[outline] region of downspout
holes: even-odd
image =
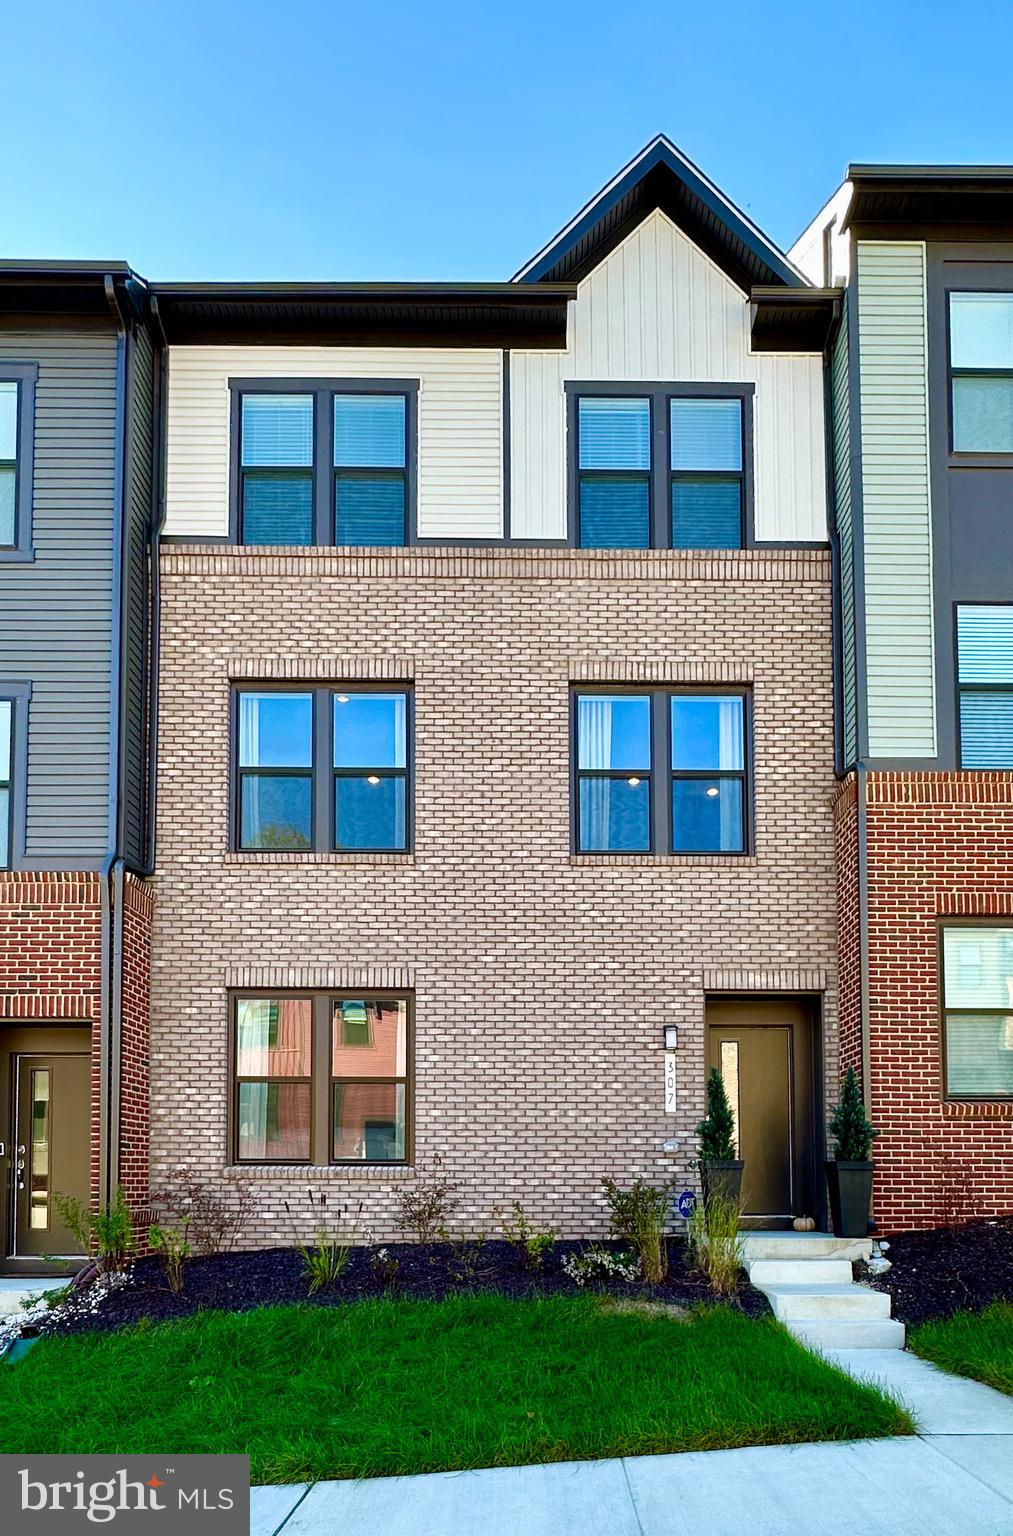
[[[859,925],[861,1077],[866,1114],[871,1117],[871,1075],[868,884],[867,766],[861,760],[856,767],[857,842]]]
[[[158,362],[154,378],[152,459],[153,463],[149,551],[150,573],[150,641],[149,648],[147,765],[148,769],[146,843],[144,867],[137,872],[144,878],[150,878],[155,871],[157,823],[156,812],[157,788],[159,704],[158,689],[160,662],[160,540],[166,518],[165,485],[165,446],[164,415],[167,399],[168,344],[156,296],[150,297],[150,312],[159,335]]]

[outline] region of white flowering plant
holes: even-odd
[[[575,1254],[567,1254],[561,1261],[562,1271],[581,1288],[592,1282],[616,1279],[629,1283],[637,1280],[640,1274],[640,1262],[635,1254],[622,1250],[617,1252],[595,1245]]]

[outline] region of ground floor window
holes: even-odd
[[[945,1093],[950,1098],[1007,1098],[1013,1096],[1013,925],[945,926],[942,937],[942,966],[943,970]]]
[[[409,997],[373,994],[304,993],[236,995],[232,1002],[233,1119],[232,1154],[239,1163],[400,1163],[408,1160],[411,1006]]]

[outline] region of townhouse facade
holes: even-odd
[[[602,1176],[696,1185],[695,1138],[709,1066],[721,1070],[735,1112],[748,1220],[774,1226],[825,1213],[825,1122],[845,1064],[858,1066],[881,1135],[875,1211],[881,1229],[932,1224],[960,1158],[984,1210],[1009,1209],[1009,1049],[1001,1009],[1009,888],[1003,832],[1009,764],[964,760],[938,721],[959,693],[963,741],[982,752],[1004,679],[965,671],[993,665],[1002,562],[943,580],[930,562],[976,490],[928,437],[934,342],[933,242],[886,225],[857,173],[787,257],[665,139],[654,140],[507,284],[146,284],[128,269],[76,277],[103,314],[39,320],[14,296],[9,353],[18,394],[16,499],[42,527],[44,447],[66,492],[103,470],[100,660],[68,636],[7,661],[12,718],[10,903],[0,979],[6,1021],[30,1017],[46,1035],[6,1041],[11,1147],[6,1248],[14,1263],[59,1245],[52,1127],[66,1115],[86,1130],[92,1196],[123,1186],[136,1205],[187,1171],[215,1186],[251,1190],[250,1245],[312,1236],[311,1188],[376,1237],[397,1237],[398,1194],[435,1171],[458,1187],[462,1231],[488,1231],[513,1202],[566,1237],[603,1231]],[[102,336],[112,381],[74,369],[66,421],[35,414],[34,445],[25,446],[22,384],[59,328]],[[82,749],[59,732],[89,688],[104,699],[110,732],[83,731],[106,767],[101,838],[87,844],[67,790],[83,791]],[[998,431],[1005,364],[973,356],[988,327],[971,300],[960,429]],[[946,673],[940,614],[951,603],[970,638],[961,676]],[[1004,463],[979,465],[989,482],[984,549],[1003,527]],[[84,437],[105,387],[108,456]],[[58,1094],[41,1050],[80,1063]],[[47,717],[41,701],[52,672],[67,688]],[[65,504],[52,524],[74,550]],[[40,837],[46,804],[61,836]]]

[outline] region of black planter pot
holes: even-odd
[[[874,1168],[873,1162],[833,1160],[825,1162],[833,1231],[838,1236],[845,1237],[864,1238],[868,1235]]]
[[[742,1160],[702,1160],[700,1166],[704,1203],[708,1200],[712,1194],[722,1196],[738,1204],[741,1200],[742,1177],[744,1164]]]

